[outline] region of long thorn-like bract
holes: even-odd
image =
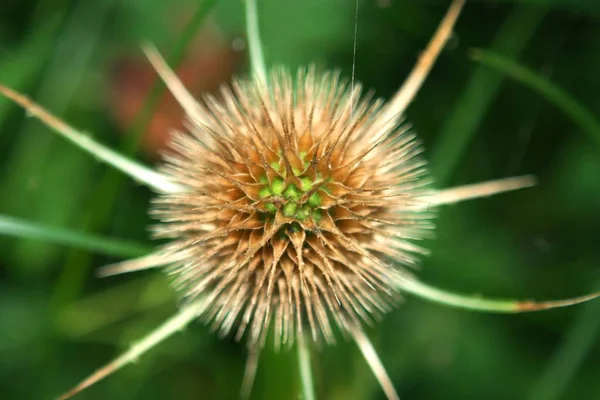
[[[180,186],[169,181],[167,177],[160,173],[148,167],[142,165],[95,141],[90,137],[76,130],[55,116],[45,110],[25,96],[14,91],[7,87],[0,85],[0,93],[19,105],[31,116],[37,118],[50,128],[93,156],[119,170],[126,174],[136,181],[152,188],[160,192],[171,193],[182,191]]]
[[[400,400],[399,396],[396,391],[391,380],[384,367],[377,353],[370,340],[359,327],[355,327],[351,333],[360,350],[380,384],[388,400]]]
[[[163,85],[165,82],[163,76],[160,80],[156,80],[152,85],[149,92],[140,109],[136,114],[133,124],[128,136],[129,140],[125,143],[127,150],[132,151],[136,149],[143,135],[148,129],[153,120],[152,116],[155,114],[159,107],[165,93]],[[167,65],[171,65],[175,68],[181,66],[190,44],[197,36],[199,30],[217,2],[217,0],[203,0],[196,11],[184,28],[181,34],[172,47],[169,52],[168,61]]]
[[[201,298],[183,308],[180,312],[135,344],[127,351],[103,367],[97,370],[70,391],[59,397],[59,400],[63,400],[71,397],[99,381],[115,372],[124,366],[135,361],[149,350],[178,331],[182,329],[201,314],[205,308],[205,300]]]
[[[405,293],[409,293],[422,299],[441,304],[445,306],[483,312],[505,314],[537,311],[570,306],[586,302],[594,299],[600,296],[600,292],[573,298],[559,300],[543,301],[538,302],[527,300],[491,299],[476,295],[470,296],[451,292],[431,286],[412,278],[402,278],[397,281],[397,286],[400,291]]]
[[[258,18],[258,14],[256,0],[245,0],[247,37],[249,50],[250,60],[253,74],[256,80],[264,86],[267,84],[267,76],[259,29]]]
[[[298,364],[301,381],[301,391],[303,400],[316,400],[313,376],[312,374],[310,350],[306,339],[303,334],[299,334],[297,343],[298,355]]]
[[[201,120],[202,114],[199,109],[199,106],[196,100],[189,92],[182,83],[181,81],[160,54],[154,45],[148,43],[143,45],[142,49],[151,64],[168,88],[179,104],[190,118],[198,119],[198,122],[205,122]]]
[[[157,253],[151,253],[143,256],[113,264],[103,266],[95,273],[99,277],[107,277],[127,273],[136,272],[163,266],[172,260]]]
[[[489,181],[440,190],[434,193],[430,198],[428,204],[432,206],[447,205],[469,200],[486,197],[506,192],[534,186],[536,182],[535,178],[529,174],[525,176],[521,176]]]
[[[454,0],[440,24],[434,35],[428,44],[426,49],[420,56],[416,64],[413,68],[411,72],[393,98],[387,106],[384,120],[389,120],[395,115],[402,115],[415,97],[418,91],[427,77],[435,62],[451,35],[455,24],[462,8],[466,0]]]
[[[240,397],[242,400],[246,400],[250,398],[255,379],[259,361],[261,349],[257,348],[252,348],[249,352],[246,363],[240,391]]]

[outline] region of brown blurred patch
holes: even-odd
[[[222,84],[230,80],[241,58],[241,53],[233,49],[231,41],[221,37],[214,27],[203,30],[191,46],[184,60],[176,70],[177,75],[192,94],[197,96],[205,92],[214,92]],[[158,76],[146,59],[141,56],[133,57],[125,56],[116,60],[110,77],[110,98],[111,110],[121,131],[129,133]],[[171,94],[166,90],[152,118],[148,128],[143,135],[142,147],[149,157],[156,158],[161,149],[164,149],[173,130],[183,128],[183,111]]]

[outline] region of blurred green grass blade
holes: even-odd
[[[314,400],[316,399],[314,383],[312,370],[310,349],[307,343],[306,337],[301,333],[299,332],[297,342],[298,358],[298,362],[301,384],[301,395],[299,398],[303,400]]]
[[[600,302],[596,301],[587,304],[577,312],[574,323],[569,328],[563,341],[556,352],[551,357],[538,381],[533,387],[528,398],[530,400],[554,400],[563,399],[566,389],[595,343],[600,331]]]
[[[111,239],[93,235],[72,231],[68,229],[52,227],[41,225],[4,215],[0,215],[0,235],[11,236],[20,238],[37,240],[84,249],[107,255],[119,257],[135,257],[147,254],[151,252],[151,248],[138,244],[118,239]]]
[[[503,78],[482,66],[477,67],[457,100],[456,105],[444,123],[435,144],[432,148],[430,162],[433,175],[440,186],[444,186],[454,172],[460,160],[479,128],[499,90]],[[500,29],[490,47],[495,50],[516,59],[522,54],[533,35],[540,25],[547,11],[547,6],[541,5],[534,7],[524,4],[517,4]]]
[[[400,291],[405,293],[409,293],[423,299],[446,306],[473,311],[495,313],[517,313],[538,311],[570,306],[590,301],[600,296],[600,292],[582,296],[567,299],[544,301],[539,301],[504,299],[496,299],[488,298],[478,295],[465,295],[452,292],[431,286],[415,279],[408,279],[405,278],[397,280],[397,286]]]
[[[520,65],[508,57],[493,52],[480,49],[473,49],[470,53],[470,57],[486,66],[498,71],[537,92],[569,117],[595,142],[600,146],[600,122],[593,113],[561,88],[533,71]]]
[[[600,331],[600,303],[592,302],[579,311],[564,340],[532,390],[529,399],[534,400],[550,400],[562,398],[568,385],[581,365]],[[472,59],[500,72],[537,92],[545,99],[553,104],[576,124],[594,141],[600,145],[600,122],[593,113],[561,88],[533,71],[520,65],[506,57],[495,53],[479,49],[473,49],[470,55]]]

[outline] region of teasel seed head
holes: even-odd
[[[156,236],[170,240],[160,253],[176,286],[188,301],[204,295],[207,302],[206,317],[223,335],[235,331],[237,339],[247,334],[250,346],[263,345],[269,328],[273,327],[276,346],[292,343],[295,336],[308,329],[315,341],[334,342],[336,329],[346,334],[355,326],[372,321],[391,309],[397,298],[395,282],[424,250],[412,241],[424,237],[431,226],[431,212],[425,212],[429,179],[416,137],[399,124],[399,116],[382,121],[382,101],[362,96],[360,86],[341,80],[338,73],[317,74],[313,68],[299,70],[294,80],[289,72],[277,67],[269,75],[269,90],[255,80],[238,80],[222,90],[220,101],[208,96],[197,105],[198,113],[189,114],[189,134],[176,134],[161,170],[186,190],[180,193],[162,194],[155,200],[152,213],[160,222],[155,229]]]

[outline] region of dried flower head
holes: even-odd
[[[274,326],[276,343],[292,341],[308,325],[315,341],[320,335],[328,342],[334,342],[333,322],[343,332],[390,309],[395,295],[394,282],[400,272],[391,261],[410,266],[422,249],[408,240],[422,238],[431,226],[428,213],[423,213],[429,180],[415,137],[404,128],[397,128],[396,118],[382,122],[381,100],[360,99],[360,87],[340,79],[336,72],[318,76],[313,69],[298,71],[295,82],[285,69],[275,69],[271,75],[269,92],[255,80],[240,80],[222,91],[223,102],[207,97],[197,114],[190,116],[190,135],[178,134],[162,169],[173,181],[185,188],[183,193],[163,194],[156,200],[153,213],[162,223],[156,227],[156,236],[171,239],[161,255],[178,288],[190,299],[205,295],[208,309],[206,315],[224,335],[236,328],[238,338],[247,331],[251,345],[262,341],[270,325]]]
[[[246,0],[247,20],[254,79],[239,80],[221,90],[220,100],[207,95],[197,103],[154,48],[146,47],[147,56],[187,115],[188,134],[176,134],[160,171],[145,167],[95,142],[20,94],[0,84],[0,93],[10,98],[77,146],[161,193],[154,203],[152,213],[160,222],[155,229],[156,236],[169,242],[153,254],[104,268],[105,275],[164,266],[172,276],[175,285],[189,302],[180,311],[115,359],[101,367],[60,398],[67,399],[133,361],[199,316],[226,335],[235,330],[239,339],[246,333],[251,347],[242,386],[242,395],[249,394],[258,361],[259,350],[272,327],[277,347],[297,340],[305,398],[314,398],[308,353],[304,332],[309,329],[314,340],[334,341],[336,330],[353,337],[389,399],[399,399],[393,384],[362,327],[392,307],[399,290],[445,305],[479,311],[511,313],[568,306],[597,298],[599,293],[562,300],[541,302],[502,300],[461,295],[433,287],[404,275],[419,253],[425,252],[413,242],[424,237],[431,226],[431,207],[486,196],[533,185],[532,177],[517,177],[436,191],[428,189],[429,178],[415,137],[400,125],[402,115],[422,84],[451,33],[464,0],[455,0],[407,80],[388,103],[361,95],[360,85],[341,80],[338,73],[316,74],[314,69],[301,69],[294,79],[285,69],[276,69],[267,77],[262,60],[255,1]]]

